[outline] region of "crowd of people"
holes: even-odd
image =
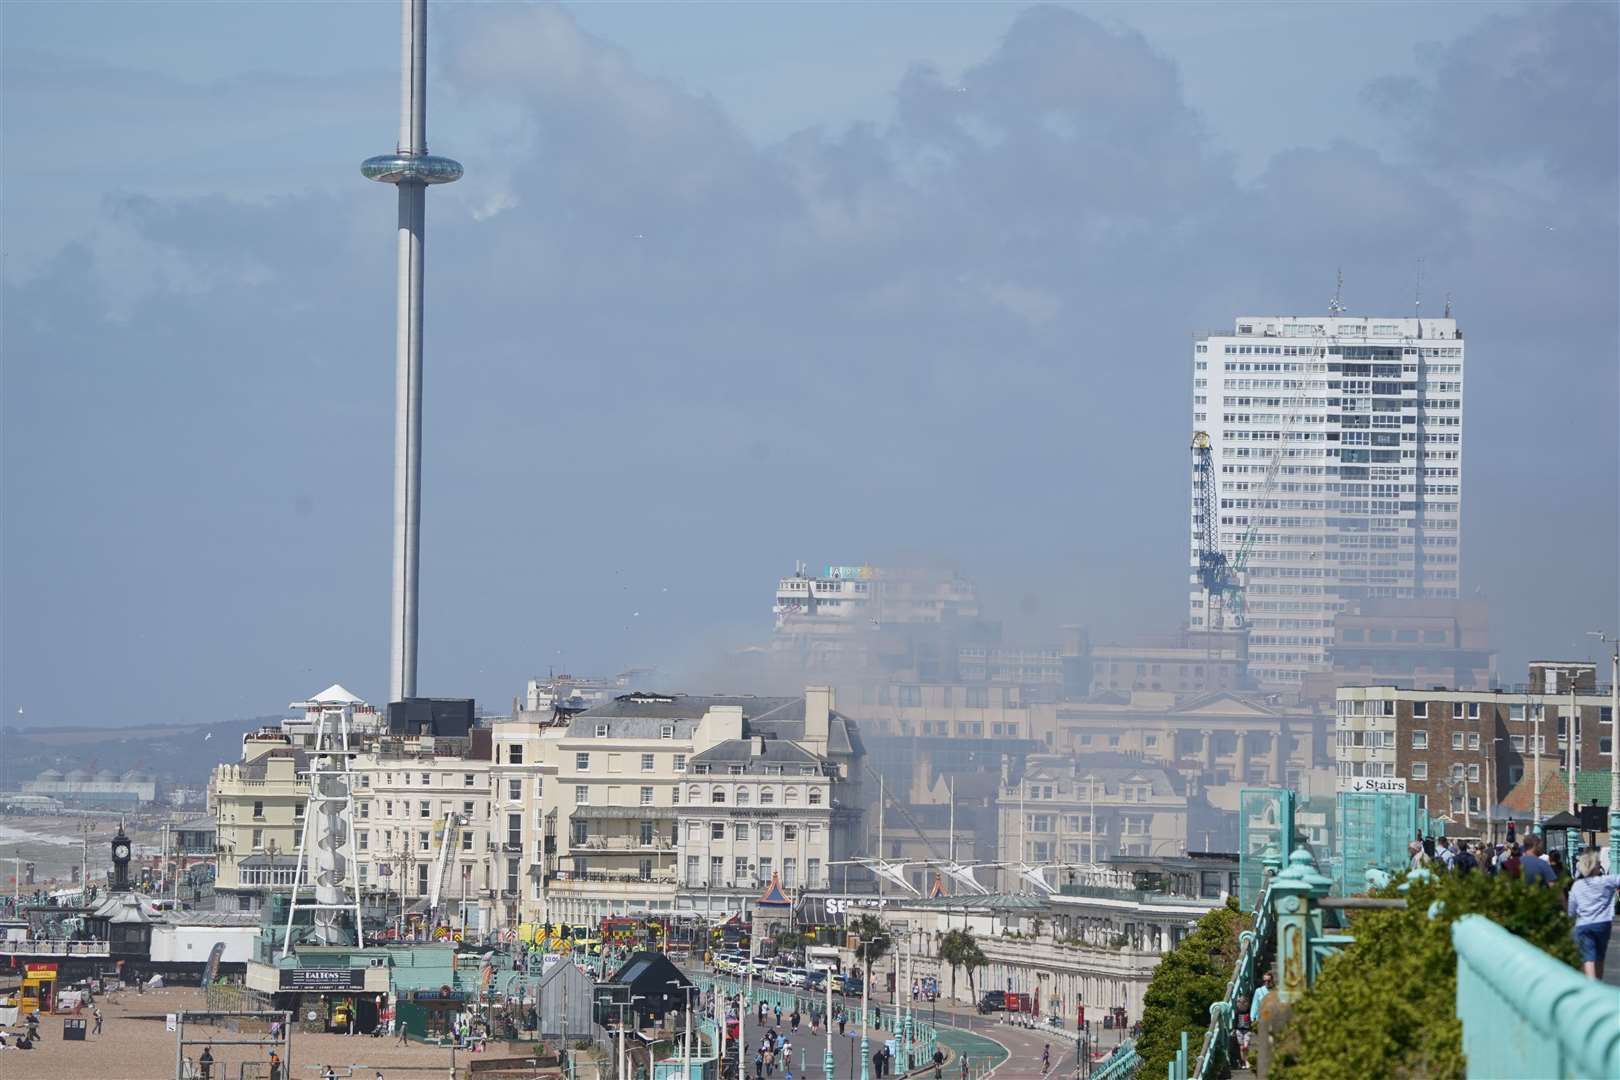
[[[1410,842],[1410,869],[1466,874],[1475,871],[1519,879],[1535,886],[1557,890],[1575,924],[1573,934],[1587,977],[1602,980],[1605,955],[1611,938],[1616,893],[1620,888],[1620,875],[1605,872],[1598,847],[1585,848],[1576,856],[1573,868],[1566,865],[1562,851],[1548,850],[1544,837],[1532,833],[1519,842],[1510,834],[1506,842],[1495,844],[1427,837]]]

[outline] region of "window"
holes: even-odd
[[[430,832],[423,830],[417,832],[417,847],[419,851],[426,851],[430,850]]]
[[[717,884],[723,882],[724,868],[724,859],[720,856],[712,856],[710,862],[710,883]]]
[[[1412,714],[1414,719],[1428,719],[1427,701],[1414,701],[1412,704]]]
[[[988,688],[980,686],[969,686],[964,688],[965,706],[971,708],[988,708]]]
[[[369,833],[365,830],[360,830],[356,832],[358,850],[365,851],[369,849]]]
[[[724,788],[717,786],[712,789],[711,796],[711,804],[726,804],[726,793]]]
[[[758,827],[759,833],[758,839],[764,841],[769,841],[774,839],[774,826],[770,823],[760,823]]]
[[[369,800],[358,802],[359,812],[360,819],[369,819]]]
[[[749,839],[750,828],[748,823],[744,822],[738,822],[733,824],[733,836],[735,840],[743,841]]]
[[[1464,748],[1464,734],[1461,732],[1454,732],[1452,736],[1452,749],[1456,750],[1460,750]]]
[[[583,772],[589,771],[590,755],[588,752],[576,752],[575,757],[575,765],[576,771]]]
[[[520,814],[507,814],[507,835],[506,842],[509,847],[516,848],[522,848],[522,818]]]
[[[508,779],[508,801],[516,802],[522,800],[522,779]]]
[[[1527,749],[1526,736],[1522,734],[1514,734],[1509,736],[1510,745],[1513,750],[1521,753]]]
[[[785,789],[785,794],[784,801],[786,805],[797,805],[799,801],[799,788],[790,786]]]
[[[725,824],[722,822],[712,822],[710,826],[710,840],[723,840],[725,837]]]
[[[515,765],[523,764],[524,760],[524,747],[520,744],[511,744],[508,748],[508,763]]]
[[[736,794],[735,805],[742,806],[750,805],[750,788],[739,786]]]
[[[1464,704],[1461,702],[1452,702],[1452,715],[1453,719],[1461,719],[1464,715]]]
[[[1411,772],[1412,778],[1420,780],[1427,779],[1428,773],[1428,765],[1424,762],[1414,762],[1411,766]]]
[[[475,786],[475,774],[471,773],[465,773],[463,778],[464,786],[470,788]]]
[[[760,805],[773,805],[775,802],[775,789],[766,787],[760,789]]]
[[[654,802],[654,788],[650,786],[642,786],[640,789],[640,805],[645,806],[651,806]]]
[[[817,858],[810,858],[807,863],[805,886],[813,889],[821,887],[821,860]]]
[[[680,753],[674,754],[674,771],[681,774],[687,770],[687,755]]]
[[[787,888],[794,888],[797,884],[797,858],[784,858],[782,884]]]
[[[1428,732],[1425,730],[1413,730],[1411,734],[1411,747],[1414,749],[1428,749]]]
[[[1479,750],[1481,745],[1479,733],[1469,733],[1467,739],[1467,746],[1469,750]]]
[[[424,800],[418,803],[418,817],[422,819],[427,819],[431,817],[431,802]]]
[[[1451,778],[1456,781],[1460,781],[1464,778],[1465,772],[1465,768],[1463,764],[1459,763],[1454,763],[1451,767],[1450,772]]]
[[[758,861],[758,880],[763,881],[769,881],[773,873],[773,859],[769,857],[761,857]]]
[[[699,883],[699,861],[697,856],[693,855],[688,855],[686,862],[686,884],[693,885]]]
[[[474,835],[471,830],[463,830],[460,835],[460,847],[463,852],[469,852],[473,851],[473,843]]]
[[[263,834],[264,830],[261,828],[253,828],[251,834],[251,847],[255,850],[261,850],[263,847]]]
[[[822,805],[823,793],[820,788],[811,788],[808,793],[808,805],[815,806]]]
[[[641,767],[641,771],[646,772],[654,771],[655,765],[655,756],[650,753],[645,753],[640,756]]]
[[[589,796],[589,786],[579,785],[574,787],[574,800],[577,805],[588,805],[590,801]]]
[[[604,738],[608,737],[609,731],[609,725],[605,723],[597,723],[594,728],[594,736],[598,738]]]
[[[665,739],[672,739],[674,736],[674,724],[663,724],[660,729],[660,738]]]
[[[1467,777],[1470,782],[1479,782],[1481,771],[1479,764],[1469,764],[1467,768]]]
[[[252,816],[256,819],[262,819],[264,816],[264,804],[262,800],[256,800],[253,805],[253,811]]]
[[[431,773],[424,772],[420,774],[419,782],[421,786],[431,786]]]

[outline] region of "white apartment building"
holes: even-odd
[[[355,856],[359,889],[372,903],[396,914],[425,911],[430,897],[439,899],[438,917],[472,928],[487,926],[505,881],[501,877],[490,819],[496,794],[491,775],[491,762],[467,756],[445,756],[419,746],[389,746],[385,744],[355,757],[352,764],[357,780],[354,802]]]
[[[1200,337],[1193,347],[1193,429],[1209,434],[1218,495],[1219,543],[1229,559],[1238,553],[1251,526],[1256,532],[1246,568],[1245,604],[1251,675],[1267,687],[1296,685],[1309,673],[1329,670],[1334,615],[1351,602],[1369,598],[1456,599],[1459,589],[1464,343],[1455,319],[1448,319],[1332,316],[1248,316],[1237,318],[1234,333]],[[1189,628],[1210,629],[1206,595],[1197,583],[1197,491],[1190,503],[1192,584]]]
[[[743,908],[776,873],[790,892],[825,887],[828,866],[857,849],[862,818],[860,775],[863,750],[853,724],[833,710],[831,690],[811,687],[802,698],[716,697],[630,693],[571,718],[564,729],[551,729],[543,742],[557,772],[547,779],[538,873],[551,920],[568,923],[591,921],[607,915],[697,913],[720,915]]]

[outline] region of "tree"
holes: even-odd
[[[876,916],[866,914],[858,917],[850,926],[850,930],[860,939],[855,952],[856,957],[862,962],[865,984],[870,988],[871,970],[873,963],[882,958],[890,949],[892,941],[888,931]]]
[[[1240,950],[1239,934],[1250,927],[1251,918],[1239,910],[1234,899],[1229,899],[1226,906],[1209,911],[1172,951],[1160,961],[1145,992],[1141,1036],[1135,1045],[1145,1061],[1139,1075],[1146,1077],[1164,1076],[1180,1045],[1181,1031],[1188,1031],[1191,1047],[1198,1048],[1209,1023],[1209,1005],[1223,998]]]
[[[966,969],[970,986],[970,995],[976,999],[974,980],[975,970],[986,965],[987,958],[971,932],[966,929],[952,929],[941,938],[939,949],[940,958],[949,965],[951,973],[951,999],[955,999],[956,973],[958,966]]]
[[[1410,882],[1407,892],[1398,891],[1404,877],[1373,896],[1407,899],[1406,908],[1355,912],[1350,931],[1356,941],[1326,962],[1314,986],[1294,1007],[1293,1017],[1279,1044],[1274,1075],[1282,1080],[1332,1080],[1378,1076],[1461,1080],[1467,1071],[1456,1010],[1456,955],[1452,946],[1451,923],[1464,914],[1481,914],[1573,967],[1577,960],[1569,921],[1555,891],[1510,878],[1477,873],[1441,874]],[[1429,913],[1436,900],[1442,904],[1432,919]]]

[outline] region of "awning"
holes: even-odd
[[[570,813],[570,820],[675,820],[678,816],[677,808],[671,807],[646,807],[578,806]]]

